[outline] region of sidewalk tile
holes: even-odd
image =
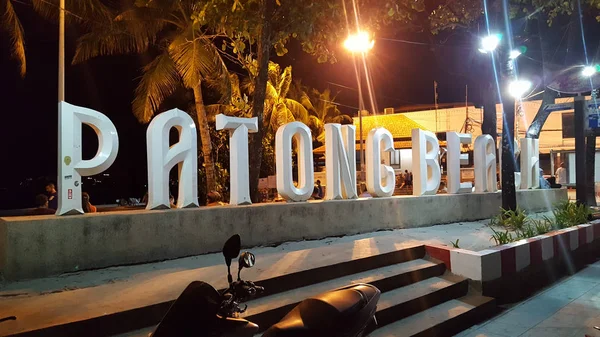
[[[574,328],[543,328],[537,327],[527,331],[519,337],[574,337],[580,329]]]
[[[556,327],[565,327],[578,328],[582,328],[586,326],[586,322],[594,318],[595,317],[591,317],[579,314],[580,315],[565,314],[560,312],[547,319],[538,325],[538,327],[549,327],[547,328]]]
[[[479,330],[474,330],[476,331],[471,331],[471,332],[465,335],[461,335],[461,334],[455,336],[455,337],[459,336],[457,337],[512,337],[509,335],[504,335],[492,333],[487,332]]]
[[[500,321],[495,320],[486,325],[479,330],[483,333],[488,333],[494,335],[513,337],[518,336],[530,329],[530,326],[524,326],[516,324],[510,322]]]

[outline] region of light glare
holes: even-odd
[[[525,80],[518,80],[510,82],[508,90],[510,95],[515,98],[518,99],[522,98],[525,93],[531,89],[532,85],[533,84],[529,81]]]
[[[359,52],[363,53],[368,51],[373,48],[374,44],[374,40],[370,39],[369,33],[361,31],[356,34],[348,36],[348,37],[344,43],[344,47],[348,50],[352,52]]]
[[[481,40],[481,45],[480,52],[485,53],[493,52],[498,46],[500,44],[501,36],[497,34],[496,35],[492,35],[484,37]]]
[[[597,70],[596,67],[592,66],[586,66],[583,68],[582,75],[582,76],[587,77],[591,77],[596,74]]]
[[[520,50],[512,50],[509,55],[509,57],[512,61],[513,60],[519,57],[522,53]]]

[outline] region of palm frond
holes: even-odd
[[[331,119],[330,123],[335,123],[344,125],[347,124],[353,124],[353,120],[352,117],[349,116],[344,114],[341,114]]]
[[[293,67],[289,66],[284,69],[284,70],[280,76],[280,77],[277,89],[280,97],[287,97],[292,80],[292,68]]]
[[[222,114],[232,116],[233,114],[233,110],[232,106],[223,104],[213,104],[209,105],[206,105],[205,108],[207,116],[209,122],[215,122],[216,117],[218,114]]]
[[[4,13],[2,13],[2,26],[10,36],[11,44],[11,50],[12,56],[16,59],[19,64],[20,74],[23,78],[26,73],[26,59],[25,50],[24,31],[21,23],[12,5],[11,1],[5,1],[4,8]]]
[[[270,127],[274,132],[279,129],[282,125],[286,124],[295,120],[293,115],[291,111],[289,110],[284,102],[280,102],[275,104],[273,108],[273,112],[270,119]]]
[[[180,26],[180,23],[170,20],[169,13],[155,8],[145,7],[136,7],[119,13],[113,20],[117,22],[128,22],[132,27],[128,28],[132,30],[139,26],[139,29],[152,30],[152,33],[148,33],[151,35],[155,35],[169,23],[175,24],[176,26]]]
[[[270,61],[269,63],[268,70],[268,81],[272,83],[272,84],[276,89],[278,86],[280,73],[281,73],[280,65],[274,62]]]
[[[294,100],[285,98],[283,102],[293,117],[293,120],[302,122],[303,124],[308,125],[310,122],[309,114],[305,107],[301,104]]]
[[[65,18],[67,22],[76,22],[87,25],[93,25],[101,22],[105,22],[111,18],[111,11],[109,7],[104,4],[102,0],[66,0],[64,9],[66,14]],[[31,0],[34,10],[43,17],[53,19],[58,18],[61,9],[60,6],[60,0]]]
[[[266,90],[265,99],[266,101],[273,100],[273,101],[278,100],[279,96],[278,92],[274,85],[269,81],[268,81],[266,86]]]
[[[160,107],[165,98],[172,94],[181,83],[179,75],[168,53],[164,52],[146,66],[144,68],[141,80],[135,92],[135,98],[133,102],[133,113],[140,122],[144,123],[148,123],[152,118]]]
[[[127,23],[123,22],[114,22],[110,28],[102,27],[98,27],[90,32],[81,36],[78,40],[76,52],[72,62],[76,64],[98,56],[121,54],[142,53],[146,51],[151,43],[154,43],[156,36],[152,35],[150,31],[145,31],[142,29],[134,28]]]
[[[181,77],[182,77],[185,87],[192,88],[199,85],[202,80],[206,80],[229,100],[231,93],[231,83],[228,70],[219,52],[210,38],[206,37],[201,31],[190,26],[187,31],[181,34],[174,39],[169,46],[169,52]]]

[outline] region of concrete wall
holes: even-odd
[[[446,195],[416,197],[406,196],[372,199],[263,204],[250,206],[220,207],[155,211],[136,211],[59,217],[49,216],[0,218],[0,270],[4,279],[11,280],[41,277],[80,270],[169,259],[219,251],[227,238],[234,233],[241,234],[243,246],[269,245],[282,242],[361,233],[385,229],[405,228],[484,219],[497,214],[501,201],[501,193]],[[527,190],[517,192],[517,201],[521,208],[531,211],[543,211],[558,201],[567,199],[567,190]]]

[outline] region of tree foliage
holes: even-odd
[[[229,72],[218,50],[213,42],[214,36],[208,34],[205,27],[192,18],[200,6],[195,0],[170,1],[164,0],[137,0],[126,8],[116,13],[104,24],[94,26],[91,31],[80,37],[73,63],[81,62],[96,56],[135,53],[145,53],[157,56],[142,69],[142,75],[133,100],[133,113],[141,123],[148,123],[157,112],[165,99],[171,95],[181,86],[194,91],[195,110],[191,115],[196,118],[204,160],[203,164],[207,187],[207,191],[217,190],[216,175],[214,165],[210,132],[202,92],[202,82],[214,86],[223,94],[224,100],[229,100],[230,90]]]
[[[26,74],[27,67],[25,41],[25,32],[16,10],[14,4],[21,5],[30,5],[21,1],[9,0],[0,0],[0,25],[3,31],[9,35],[11,44],[10,49],[13,58],[18,62],[20,74],[23,78]],[[65,18],[67,22],[75,22],[88,25],[91,21],[84,18],[94,17],[106,18],[108,14],[108,8],[99,0],[65,0],[65,7],[68,8]],[[34,10],[46,18],[57,18],[59,13],[59,0],[30,0]]]

